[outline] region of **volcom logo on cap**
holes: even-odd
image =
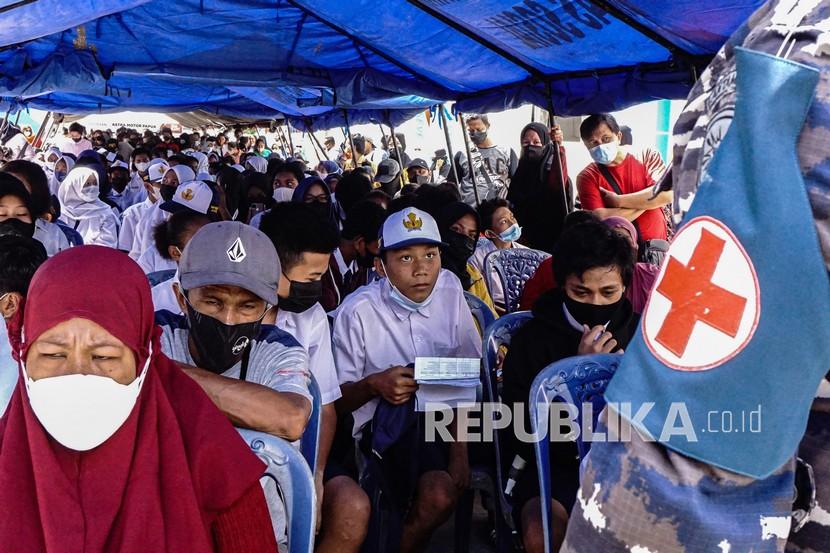
[[[700,371],[718,367],[739,354],[750,342],[758,325],[760,312],[760,287],[755,269],[750,258],[737,238],[725,224],[711,217],[697,217],[687,223],[675,237],[642,318],[644,340],[651,351],[663,364],[677,370]]]
[[[228,248],[227,253],[228,257],[231,262],[238,263],[242,262],[247,256],[246,251],[241,240],[241,238],[237,238],[233,244]]]
[[[236,356],[240,355],[242,352],[248,345],[250,341],[248,337],[243,336],[238,339],[232,348],[232,355]]]

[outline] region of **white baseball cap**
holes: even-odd
[[[169,166],[165,163],[161,162],[157,163],[152,163],[151,161],[151,165],[148,169],[148,177],[151,182],[160,182],[162,179],[165,173],[169,170]]]
[[[110,165],[110,169],[121,168],[126,170],[129,171],[129,166],[124,162],[120,160],[116,160]]]
[[[441,246],[447,246],[442,241],[438,226],[433,217],[424,211],[414,208],[407,208],[389,216],[383,224],[381,239],[381,250],[385,251],[420,244],[429,244]]]
[[[172,199],[161,204],[159,209],[172,213],[176,213],[187,209],[213,217],[218,219],[219,203],[219,199],[213,188],[204,182],[195,180],[183,183],[178,186]]]

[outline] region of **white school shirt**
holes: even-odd
[[[71,246],[66,236],[59,226],[43,219],[39,218],[35,220],[35,230],[33,236],[34,239],[42,243],[47,253],[48,257],[51,257],[62,251],[71,247]]]
[[[130,252],[130,257],[137,260],[149,248],[155,248],[153,233],[155,226],[167,219],[168,213],[160,209],[160,205],[164,201],[160,199],[156,203],[151,206],[141,215],[141,219],[136,228],[133,240],[133,248]]]
[[[151,288],[151,295],[155,312],[166,311],[179,315],[183,314],[178,303],[175,292],[173,289],[173,284],[180,284],[178,272],[172,278],[156,285]]]
[[[114,211],[108,210],[98,216],[81,219],[76,219],[63,212],[60,218],[71,228],[77,231],[81,236],[85,245],[99,245],[117,248],[118,244],[118,236],[119,226],[118,219]]]
[[[368,284],[350,295],[339,308],[334,325],[333,341],[334,355],[340,384],[357,382],[370,375],[382,372],[393,366],[406,366],[415,362],[415,357],[454,357],[481,358],[481,339],[467,305],[459,279],[449,271],[441,269],[430,304],[416,312],[411,312],[395,303],[390,296],[391,285],[386,278]],[[361,428],[373,418],[378,402],[376,397],[353,412],[354,422],[353,435],[359,438]]]
[[[143,201],[128,208],[122,213],[121,229],[119,235],[118,249],[129,252],[131,258],[137,260],[140,255],[133,251],[138,226],[142,219],[154,204],[148,197]]]
[[[277,309],[276,326],[294,337],[304,348],[308,353],[310,371],[314,376],[320,389],[322,405],[331,404],[342,396],[332,350],[330,327],[327,314],[319,303],[315,303],[312,307],[301,313],[295,313]]]
[[[175,261],[163,258],[159,253],[154,244],[151,247],[147,248],[137,261],[138,266],[139,265],[146,275],[159,271],[176,270],[178,267]]]

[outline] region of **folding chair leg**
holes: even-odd
[[[472,521],[473,507],[475,495],[475,490],[471,488],[465,491],[460,497],[456,508],[455,519],[455,532],[454,549],[455,553],[467,553],[469,550]]]

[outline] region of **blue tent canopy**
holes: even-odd
[[[695,78],[697,68],[706,63],[728,37],[763,1],[759,0],[431,0],[246,0],[123,0],[64,2],[49,0],[21,4],[0,0],[0,93],[8,104],[73,113],[128,110],[179,111],[202,109],[212,113],[259,119],[284,116],[317,127],[342,121],[344,108],[352,119],[393,121],[441,101],[456,100],[461,111],[493,111],[531,102],[547,107],[550,96],[557,114],[576,114],[617,109],[651,99],[684,97]]]

